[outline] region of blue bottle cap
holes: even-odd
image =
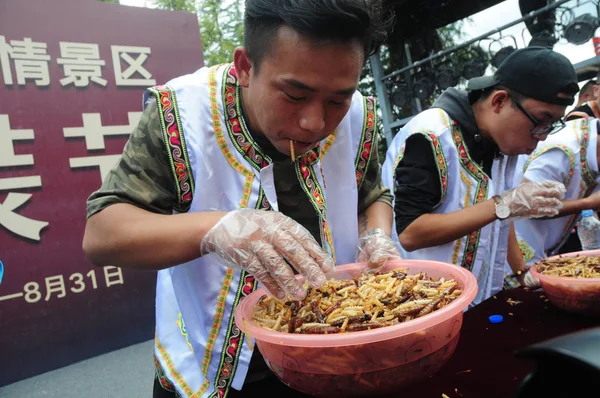
[[[581,212],[582,216],[582,217],[586,217],[593,216],[594,215],[594,211],[592,210],[585,210]]]
[[[503,316],[501,315],[492,315],[488,317],[490,318],[489,319],[490,323],[495,324],[503,322]]]

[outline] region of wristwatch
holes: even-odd
[[[517,271],[510,275],[513,276],[511,277],[518,278],[526,274],[530,269],[530,267],[526,266],[526,267]]]
[[[522,275],[523,275],[529,271],[529,267],[525,267],[525,268],[519,270],[513,273],[512,276],[518,277]]]
[[[508,218],[510,215],[510,209],[508,205],[504,203],[504,202],[501,196],[497,195],[493,197],[493,198],[495,202],[495,213],[496,217],[500,220],[504,220]]]

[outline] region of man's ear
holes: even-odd
[[[240,86],[246,88],[248,87],[250,78],[251,78],[253,71],[253,64],[248,55],[247,50],[243,47],[237,47],[234,52],[234,64]]]
[[[593,94],[593,100],[597,100],[596,101],[600,100],[600,86],[596,84],[592,86]]]
[[[510,101],[510,97],[509,93],[505,90],[498,90],[493,92],[489,99],[492,110],[496,113],[499,113],[501,109],[507,105]]]

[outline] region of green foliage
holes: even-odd
[[[197,13],[204,51],[204,59],[207,66],[231,62],[234,49],[242,44],[243,34],[243,12],[244,0],[229,0],[225,2],[218,0],[155,0],[156,5],[159,9],[176,10]]]
[[[155,3],[159,9],[164,9],[180,11],[184,11],[193,13],[197,13],[196,5],[196,1],[192,0],[155,0]]]

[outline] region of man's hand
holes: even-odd
[[[506,192],[502,196],[502,200],[510,208],[510,218],[534,218],[553,217],[559,214],[566,191],[565,186],[561,183],[550,181],[543,181],[539,182],[527,182],[523,183],[516,188]]]
[[[521,275],[520,275],[518,279],[520,284],[525,287],[535,288],[540,286],[540,281],[532,275],[530,271],[528,269],[526,272]]]
[[[200,250],[202,255],[214,253],[229,267],[243,269],[253,275],[277,298],[282,299],[288,296],[298,300],[304,298],[306,294],[304,287],[295,277],[292,269],[285,260],[299,272],[307,282],[316,287],[322,286],[326,280],[325,273],[333,271],[334,261],[325,253],[306,229],[295,221],[279,212],[248,209],[240,209],[228,213],[207,233],[201,243]]]
[[[368,262],[369,271],[377,271],[383,267],[388,260],[394,260],[401,259],[401,257],[394,242],[383,230],[376,228],[367,233],[366,235],[359,239],[358,246],[357,255],[356,257],[358,262]]]

